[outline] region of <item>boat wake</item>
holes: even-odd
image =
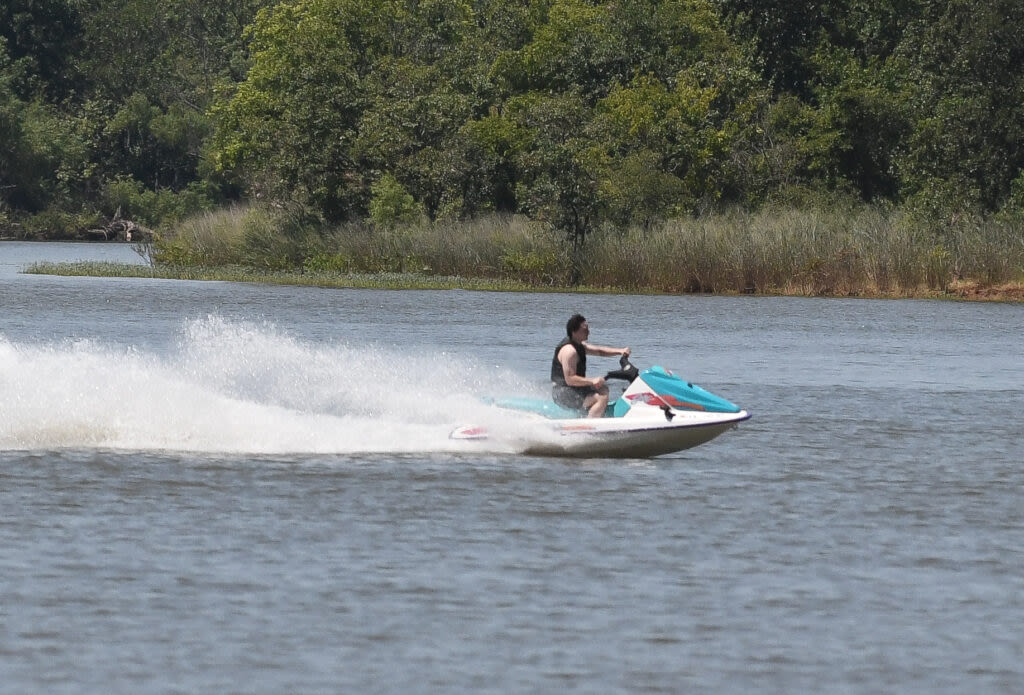
[[[43,450],[79,448],[268,454],[295,453],[403,453],[465,450],[447,437],[455,424],[471,419],[487,424],[487,409],[480,406],[479,395],[496,389],[509,392],[538,391],[541,386],[464,356],[374,346],[308,342],[288,335],[271,325],[229,321],[213,316],[184,324],[175,347],[165,352],[86,340],[35,343],[11,342],[0,333],[0,450]],[[515,451],[514,440],[490,442],[490,451]]]

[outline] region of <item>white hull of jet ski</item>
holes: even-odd
[[[529,423],[520,421],[506,433],[476,426],[460,427],[451,433],[451,438],[459,440],[496,440],[522,444],[522,453],[529,455],[558,456],[584,458],[648,458],[687,449],[706,443],[751,417],[743,410],[736,413],[718,413],[674,411],[672,419],[668,420],[660,409],[656,409],[649,417],[599,418],[584,418],[565,420],[531,419]]]

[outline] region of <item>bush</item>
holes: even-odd
[[[129,177],[121,177],[107,182],[101,194],[101,210],[112,218],[120,212],[120,216],[151,228],[158,228],[178,223],[195,214],[210,211],[213,207],[212,198],[201,183],[193,183],[181,191],[176,192],[169,189],[153,190],[145,188],[141,183]]]
[[[352,269],[353,263],[352,259],[348,256],[340,253],[334,254],[319,252],[306,258],[303,263],[303,270],[308,273],[344,273],[348,272]]]
[[[384,174],[371,188],[372,197],[369,207],[370,217],[374,224],[382,228],[392,227],[398,224],[410,224],[416,222],[422,218],[423,212],[422,208],[406,190],[398,180],[391,174]]]
[[[51,208],[27,217],[22,221],[23,238],[34,240],[69,240],[78,238],[81,227],[79,217],[71,213]]]
[[[506,251],[501,257],[500,261],[502,273],[508,277],[527,282],[553,285],[564,279],[566,264],[559,256],[554,248],[534,249],[525,251],[513,250]]]
[[[153,260],[158,264],[179,266],[191,265],[218,266],[222,265],[241,264],[245,221],[251,214],[256,214],[253,209],[234,206],[192,216],[179,224],[156,235],[154,242]]]

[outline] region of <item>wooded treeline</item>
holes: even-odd
[[[938,221],[962,214],[1024,216],[1024,4],[1017,0],[217,0],[6,0],[0,7],[0,237],[69,238],[121,215],[154,229],[241,199],[284,205],[320,225],[355,220],[468,219],[494,212],[518,212],[549,223],[576,243],[598,227],[642,225],[736,207],[755,209],[768,202],[796,207],[831,198],[902,207]]]

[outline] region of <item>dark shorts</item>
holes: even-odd
[[[584,401],[589,396],[597,393],[596,389],[592,386],[574,387],[558,385],[554,385],[552,389],[552,397],[555,403],[564,408],[575,410],[582,410]]]

